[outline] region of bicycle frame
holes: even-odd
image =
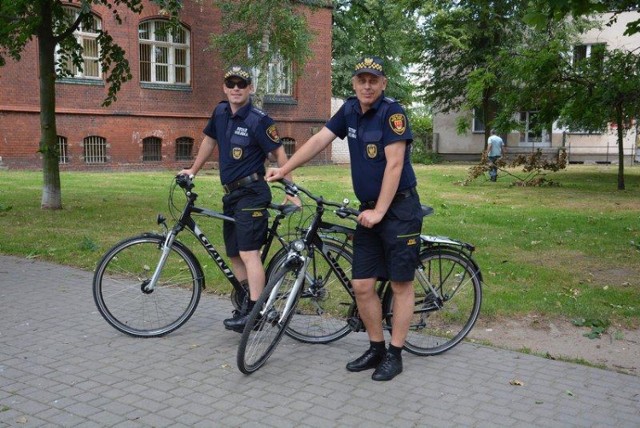
[[[244,291],[240,283],[222,256],[200,228],[192,217],[192,213],[231,222],[236,222],[233,218],[212,210],[195,206],[198,195],[192,191],[194,186],[191,179],[181,181],[177,179],[177,185],[184,189],[187,201],[183,210],[175,225],[169,231],[164,217],[158,216],[158,223],[163,225],[168,232],[162,250],[159,262],[149,283],[145,287],[146,292],[153,291],[177,235],[186,228],[195,237],[238,293]],[[297,208],[289,210],[285,209],[280,206],[280,210],[269,228],[261,256],[261,262],[264,263],[274,239],[277,238],[284,247],[287,242],[276,233],[281,221],[287,214],[296,210]],[[279,208],[272,204],[270,208]]]

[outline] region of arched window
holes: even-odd
[[[66,164],[69,162],[68,149],[67,138],[63,136],[57,136],[58,143],[59,157],[59,163],[62,164]]]
[[[90,23],[82,22],[79,27],[74,33],[78,45],[82,47],[82,69],[73,63],[73,59],[71,55],[66,53],[63,48],[58,47],[57,52],[57,56],[58,66],[69,72],[66,76],[93,79],[102,79],[102,73],[99,61],[99,52],[100,48],[97,40],[102,24],[100,18],[92,14],[89,19]],[[64,11],[68,25],[75,22],[80,14],[80,9],[71,7],[64,7]]]
[[[187,137],[181,137],[176,139],[175,148],[175,158],[177,161],[190,160],[194,159],[192,154],[194,142],[193,138]]]
[[[103,163],[107,163],[107,146],[106,139],[102,137],[98,136],[90,136],[83,139],[83,155],[85,163],[92,164]]]
[[[162,150],[162,140],[157,137],[148,137],[143,140],[143,162],[152,161],[161,161],[162,159],[161,148]]]
[[[173,30],[167,21],[159,20],[151,20],[140,23],[139,28],[140,82],[186,85],[190,84],[190,32],[183,27]]]

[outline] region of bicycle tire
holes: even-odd
[[[142,289],[150,280],[158,263],[165,240],[164,236],[152,234],[144,234],[127,239],[117,244],[105,254],[97,266],[93,280],[93,297],[99,312],[110,325],[119,331],[128,335],[145,338],[163,336],[175,330],[188,321],[196,309],[204,286],[204,277],[200,264],[188,248],[175,240],[159,279],[153,291],[147,292]]]
[[[408,352],[421,356],[428,356],[440,354],[452,348],[462,341],[473,327],[480,313],[482,298],[481,275],[474,262],[464,255],[452,249],[437,248],[424,251],[420,256],[420,265],[416,271],[414,282],[415,302],[414,313],[404,347]],[[388,283],[383,298],[383,309],[385,326],[390,329],[392,325],[393,291]],[[440,295],[435,297],[428,284]]]
[[[300,287],[294,304],[288,314],[279,322],[288,296],[292,289],[297,277],[300,268],[298,264],[289,263],[283,266],[273,274],[250,314],[243,332],[237,352],[237,365],[240,371],[245,374],[251,374],[264,365],[276,348],[284,333],[295,311],[295,306],[303,287]],[[271,300],[270,296],[275,296]]]
[[[296,309],[295,315],[289,324],[285,334],[303,343],[318,344],[326,344],[340,339],[349,334],[352,330],[348,322],[349,318],[353,316],[356,306],[355,298],[352,291],[347,288],[336,272],[332,270],[323,253],[315,246],[313,260],[309,263],[305,276],[305,285]],[[344,271],[346,278],[350,277],[353,257],[351,251],[340,242],[323,238],[323,244],[331,257],[334,257]],[[287,252],[282,252],[275,255],[269,265],[277,268],[286,260]]]

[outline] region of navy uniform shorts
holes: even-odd
[[[267,208],[271,200],[271,191],[264,179],[236,189],[222,198],[224,214],[235,219],[235,223],[224,221],[223,232],[227,256],[232,257],[238,256],[240,251],[248,251],[259,250],[263,245],[266,239],[268,226],[268,218],[269,214]]]
[[[392,203],[382,221],[372,228],[368,228],[358,225],[354,237],[353,279],[384,278],[398,282],[413,281],[419,257],[421,228],[422,224],[422,212],[418,194],[414,194],[402,200],[396,200]]]

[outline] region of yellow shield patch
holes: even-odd
[[[399,135],[401,135],[405,132],[406,128],[406,123],[407,123],[405,115],[398,113],[390,116],[389,121],[390,126],[393,132]]]
[[[252,213],[252,217],[262,217],[263,215],[261,211],[255,211]]]
[[[417,244],[417,240],[414,238],[409,238],[407,242],[407,246],[412,246]]]
[[[368,144],[366,147],[367,155],[371,160],[377,156],[377,145],[375,144]]]
[[[232,150],[232,155],[233,159],[238,160],[242,159],[243,153],[243,149],[239,147],[234,147]]]
[[[269,139],[270,139],[274,142],[278,142],[279,138],[279,137],[276,125],[274,124],[273,123],[266,131],[266,133]]]

